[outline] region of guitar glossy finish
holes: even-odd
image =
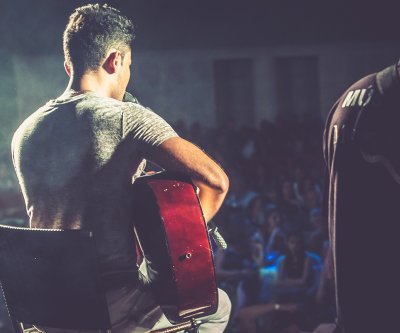
[[[144,255],[151,263],[155,270],[154,277],[154,282],[156,293],[164,312],[171,321],[180,321],[194,317],[200,317],[214,313],[217,309],[218,297],[212,253],[206,227],[195,189],[191,181],[183,178],[177,179],[176,174],[171,178],[165,173],[142,177],[135,184],[135,210],[140,209],[140,217],[135,223],[137,232]]]

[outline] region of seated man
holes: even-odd
[[[67,89],[60,97],[50,101],[26,119],[16,132],[12,144],[13,161],[25,200],[31,228],[89,229],[95,233],[97,240],[101,275],[108,302],[113,332],[144,332],[156,327],[169,326],[167,321],[147,287],[142,284],[137,267],[134,238],[131,190],[132,183],[144,168],[146,158],[167,170],[189,175],[199,189],[199,195],[206,221],[210,220],[221,206],[228,189],[228,178],[222,169],[202,151],[194,145],[178,137],[174,130],[159,116],[135,102],[122,102],[130,78],[131,46],[133,39],[133,27],[132,22],[110,6],[95,4],[77,8],[71,15],[64,34],[65,67],[70,79]],[[230,301],[224,292],[219,291],[219,307],[215,314],[204,319],[199,332],[223,332],[229,318]],[[48,333],[57,330],[43,329]]]

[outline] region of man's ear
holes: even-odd
[[[72,72],[72,68],[71,67],[66,60],[65,62],[64,60],[64,66],[65,70],[69,77],[71,77]]]
[[[106,59],[103,65],[103,68],[110,74],[114,74],[117,70],[120,65],[121,67],[122,61],[122,55],[120,51],[116,50],[111,50]]]

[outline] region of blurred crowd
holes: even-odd
[[[218,161],[230,177],[230,190],[222,208],[214,220],[229,245],[227,250],[215,249],[215,263],[219,286],[228,293],[233,304],[229,332],[257,332],[276,333],[324,330],[317,327],[322,323],[332,323],[335,317],[333,285],[332,262],[328,238],[327,222],[322,213],[322,205],[324,186],[324,165],[322,149],[323,124],[319,119],[307,118],[301,119],[280,119],[274,123],[263,120],[257,127],[236,125],[233,118],[227,119],[226,123],[218,128],[206,129],[196,122],[188,129],[183,122],[178,122],[175,127],[180,135],[197,144]]]
[[[236,125],[234,118],[227,119],[223,126],[208,128],[194,122],[190,127],[180,120],[173,126],[179,135],[195,143],[210,155],[225,169],[230,179],[230,190],[222,208],[214,220],[229,245],[227,250],[215,249],[215,263],[219,287],[228,292],[233,305],[231,318],[227,332],[266,333],[326,332],[316,327],[322,323],[333,322],[335,316],[332,274],[332,260],[329,248],[327,222],[322,213],[324,166],[322,150],[322,137],[323,123],[317,118],[306,118],[299,120],[293,117],[289,119],[279,119],[274,123],[264,120],[257,127]],[[0,223],[21,226],[27,225],[25,208],[8,152],[0,155]]]

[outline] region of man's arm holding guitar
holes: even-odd
[[[160,145],[156,147],[152,147],[143,154],[145,158],[157,164],[168,171],[180,172],[190,176],[194,183],[199,189],[199,197],[206,222],[209,222],[217,212],[221,206],[229,188],[229,180],[226,174],[219,165],[215,162],[205,153],[199,148],[193,144],[179,137],[173,137],[166,140]]]

